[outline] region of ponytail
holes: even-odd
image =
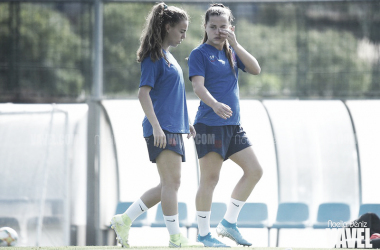
[[[225,41],[225,43],[223,47],[223,49],[227,57],[231,68],[234,73],[234,74],[236,78],[235,65],[233,58],[232,49],[231,49],[229,44],[228,41]]]
[[[173,6],[167,6],[164,2],[154,5],[147,17],[145,25],[140,38],[140,46],[137,52],[137,61],[141,63],[144,59],[150,55],[151,59],[153,62],[163,57],[167,61],[165,54],[162,51],[162,44],[165,37],[167,33],[165,26],[169,23],[172,27],[183,20],[188,20],[188,14],[183,10]]]

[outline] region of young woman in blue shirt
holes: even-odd
[[[259,74],[261,69],[256,59],[238,43],[234,32],[235,28],[232,24],[233,16],[229,8],[221,4],[213,4],[206,12],[204,25],[205,31],[203,43],[192,51],[189,57],[189,77],[192,82],[194,91],[201,100],[194,123],[197,134],[195,140],[201,171],[200,183],[196,198],[197,219],[199,232],[198,241],[202,242],[206,247],[225,247],[227,246],[212,236],[210,232],[210,214],[213,192],[218,182],[220,171],[224,161],[230,159],[243,169],[243,175],[234,188],[224,218],[217,227],[217,234],[231,238],[238,244],[246,246],[252,245],[243,238],[238,229],[236,224],[238,216],[243,205],[262,176],[262,169],[254,153],[248,138],[240,124],[240,109],[239,102],[238,69],[253,75]]]
[[[143,122],[143,135],[147,144],[150,161],[156,163],[160,178],[160,184],[147,191],[122,214],[115,215],[110,222],[117,235],[119,242],[125,247],[129,247],[128,238],[131,225],[137,217],[161,201],[165,222],[170,235],[169,246],[174,247],[202,246],[202,244],[190,241],[180,233],[178,217],[178,210],[177,193],[180,185],[181,171],[181,162],[185,161],[185,155],[182,134],[188,134],[188,138],[195,135],[195,130],[189,123],[186,102],[185,89],[182,69],[169,51],[169,47],[177,47],[185,37],[188,26],[188,16],[185,11],[173,6],[168,6],[164,3],[158,3],[152,9],[147,18],[146,25],[141,36],[141,45],[137,52],[137,58],[141,65],[141,76],[138,97],[145,115]]]

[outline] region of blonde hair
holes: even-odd
[[[165,56],[162,51],[162,44],[167,32],[165,28],[166,25],[169,24],[173,26],[184,20],[188,20],[188,16],[186,12],[179,8],[172,6],[167,6],[163,1],[153,6],[152,10],[151,10],[146,19],[146,22],[140,38],[140,46],[137,52],[137,61],[141,63],[144,59],[150,55],[151,59],[153,62],[163,57],[167,60]]]
[[[234,18],[230,9],[222,4],[220,3],[213,3],[215,4],[211,4],[205,15],[205,20],[204,25],[208,25],[207,24],[210,18],[210,16],[217,16],[226,15],[228,18],[229,25],[233,22]],[[227,57],[231,68],[235,75],[236,75],[236,73],[234,69],[234,63],[233,58],[232,51],[227,40],[226,40],[223,46],[223,50],[225,51]],[[208,39],[207,32],[205,31],[202,43],[203,45]]]

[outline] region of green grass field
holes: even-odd
[[[24,250],[28,249],[35,250],[96,250],[119,249],[119,250],[124,249],[123,248],[116,246],[89,246],[83,247],[74,246],[70,247],[8,247],[3,249],[6,250]],[[250,247],[246,250],[250,249],[259,250],[286,250],[290,249],[295,250],[333,250],[333,248],[297,248],[281,247],[275,248],[277,247]],[[142,250],[166,250],[170,248],[168,247],[131,247],[131,249]],[[241,250],[246,248],[240,247],[233,247],[228,249],[233,250]],[[205,248],[191,248],[191,250],[199,250],[203,249],[204,250]],[[220,250],[220,248],[207,248],[209,250],[215,249],[219,249]]]

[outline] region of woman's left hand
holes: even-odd
[[[187,136],[188,139],[191,137],[195,138],[196,134],[196,131],[193,125],[189,125],[190,129],[190,132]]]
[[[219,31],[221,35],[221,37],[226,38],[231,46],[234,47],[238,44],[237,43],[236,37],[234,32],[235,30],[235,26],[230,27],[232,28],[226,29],[219,29]]]

